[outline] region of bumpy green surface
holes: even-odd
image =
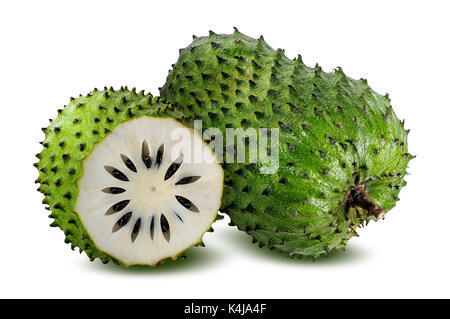
[[[365,184],[367,194],[373,202],[381,206],[387,211],[394,207],[400,190],[406,183],[404,179],[408,162],[412,157],[407,150],[407,131],[392,109],[388,96],[382,96],[372,90],[364,79],[355,80],[345,75],[341,68],[327,74],[318,66],[310,68],[303,63],[300,56],[294,60],[287,59],[282,50],[274,50],[261,38],[257,41],[236,31],[230,35],[217,35],[211,32],[209,36],[197,38],[186,48],[180,51],[180,56],[161,91],[161,97],[174,104],[175,109],[184,114],[185,123],[200,118],[204,127],[233,128],[263,127],[280,129],[280,167],[276,174],[264,175],[259,172],[259,164],[224,164],[225,172],[224,200],[221,210],[230,216],[233,224],[250,234],[259,245],[278,249],[294,257],[327,255],[335,249],[343,249],[350,238],[356,234],[356,228],[374,218],[364,209],[348,206],[346,200],[351,189]]]
[[[111,262],[122,263],[96,247],[74,209],[78,192],[77,182],[82,175],[82,168],[83,162],[92,151],[95,145],[99,142],[120,123],[141,116],[162,116],[170,106],[158,102],[160,98],[153,98],[150,94],[146,94],[142,91],[138,93],[134,90],[129,91],[126,87],[116,91],[107,88],[103,91],[95,90],[87,95],[72,99],[64,109],[58,111],[58,115],[49,127],[43,129],[46,139],[42,142],[43,150],[37,156],[40,160],[35,165],[39,171],[39,176],[36,182],[41,184],[38,189],[45,195],[43,202],[52,213],[48,216],[55,219],[51,225],[60,227],[66,235],[65,242],[71,243],[72,249],[79,247],[80,252],[84,251],[90,259],[100,258],[103,263]]]

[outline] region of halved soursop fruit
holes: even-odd
[[[203,234],[210,229],[220,207],[223,184],[223,171],[210,148],[193,131],[174,119],[162,116],[168,106],[159,102],[159,98],[122,88],[117,91],[105,88],[104,92],[95,90],[87,95],[73,99],[44,131],[46,135],[38,162],[40,190],[45,196],[44,202],[52,212],[50,216],[55,219],[51,226],[59,226],[65,233],[67,242],[85,252],[92,259],[99,258],[105,263],[111,260],[124,265],[155,265],[167,258],[175,259],[191,246],[201,244]],[[194,161],[193,156],[196,151],[202,154]]]
[[[195,119],[201,120],[204,128],[217,127],[226,135],[226,128],[269,128],[279,128],[279,166],[270,175],[261,173],[266,164],[259,156],[255,163],[225,163],[225,186],[221,211],[230,215],[231,224],[248,233],[259,245],[277,249],[293,257],[328,255],[331,251],[344,248],[349,239],[357,234],[356,229],[372,220],[383,218],[399,199],[399,191],[405,184],[406,167],[412,157],[407,148],[407,136],[409,132],[395,114],[387,94],[383,96],[372,90],[365,79],[356,80],[349,77],[339,67],[332,73],[325,72],[317,65],[312,68],[305,65],[300,56],[293,60],[286,57],[282,49],[274,50],[260,37],[258,41],[235,30],[230,36],[211,33],[205,37],[196,37],[188,47],[180,50],[180,57],[169,73],[165,85],[160,89],[161,97],[174,105],[174,109],[184,114],[186,126]],[[234,146],[224,143],[223,153]]]

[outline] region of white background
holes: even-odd
[[[72,1],[3,1],[0,5],[0,67],[1,147],[0,292],[0,297],[199,298],[233,297],[258,298],[298,298],[335,297],[339,298],[450,297],[450,258],[449,241],[450,215],[448,187],[449,176],[450,66],[450,7],[447,1],[279,1],[211,1]],[[216,232],[207,234],[205,240],[207,248],[192,248],[188,258],[153,269],[128,269],[89,261],[87,257],[74,252],[63,242],[64,236],[59,229],[51,227],[34,182],[37,172],[32,165],[44,134],[40,130],[72,96],[88,93],[94,87],[126,85],[158,94],[157,88],[163,85],[170,65],[177,60],[178,49],[190,43],[192,34],[207,35],[209,28],[218,33],[231,33],[233,25],[252,38],[262,34],[273,48],[285,48],[288,58],[301,53],[306,64],[312,66],[317,62],[328,72],[340,65],[346,74],[357,79],[364,76],[378,93],[389,92],[396,113],[410,129],[410,152],[418,156],[410,164],[407,187],[401,191],[399,204],[382,221],[360,230],[360,237],[351,239],[347,251],[313,262],[291,260],[251,244],[248,236],[227,225],[228,218],[215,224]]]

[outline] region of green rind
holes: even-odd
[[[294,60],[287,59],[282,50],[273,50],[262,38],[255,40],[236,31],[230,35],[218,35],[211,32],[209,36],[195,38],[189,46],[181,50],[179,58],[161,90],[161,97],[174,104],[174,108],[184,115],[185,123],[201,118],[204,127],[233,128],[263,127],[280,129],[280,167],[276,175],[262,175],[259,171],[261,163],[247,165],[226,163],[224,197],[221,210],[230,216],[233,224],[250,234],[259,245],[275,248],[292,256],[310,256],[314,258],[345,247],[348,240],[357,233],[355,229],[371,219],[364,211],[345,210],[345,200],[351,188],[362,183],[366,184],[369,197],[387,211],[394,207],[400,190],[406,183],[404,179],[408,162],[412,157],[407,150],[407,131],[392,109],[388,96],[381,96],[369,87],[365,79],[355,80],[345,75],[341,68],[326,74],[317,64],[313,69],[304,65],[300,56]]]
[[[88,157],[99,142],[120,123],[142,116],[166,117],[172,107],[159,102],[159,97],[155,98],[143,91],[137,93],[134,89],[130,91],[125,86],[116,91],[112,88],[101,91],[95,89],[85,96],[71,99],[70,103],[63,109],[58,111],[58,115],[44,131],[45,135],[42,152],[36,155],[40,160],[35,165],[39,171],[39,176],[35,182],[40,184],[38,190],[44,194],[43,204],[51,211],[49,217],[54,219],[50,226],[61,228],[65,235],[65,242],[70,243],[72,249],[79,248],[80,253],[84,251],[91,261],[98,258],[104,263],[112,262],[126,266],[130,266],[120,260],[99,249],[95,244],[74,209],[78,192],[78,181],[82,175],[83,169],[83,161]],[[166,258],[175,260],[179,256],[184,256],[185,251],[181,251],[177,256]],[[201,240],[192,246],[204,246]],[[148,266],[153,266],[163,263],[164,259],[156,263]],[[216,220],[220,218],[218,214]],[[208,231],[212,231],[211,227]]]

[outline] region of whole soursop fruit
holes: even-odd
[[[223,184],[223,171],[210,149],[194,132],[172,118],[166,118],[166,109],[171,107],[159,102],[159,98],[124,88],[117,91],[105,88],[104,92],[95,90],[87,95],[72,99],[45,131],[42,152],[37,155],[39,162],[35,164],[39,171],[39,189],[45,196],[43,202],[51,212],[50,217],[55,219],[51,226],[59,226],[66,235],[65,241],[85,252],[91,260],[98,258],[105,263],[112,261],[125,265],[155,265],[168,258],[175,259],[191,246],[202,244],[202,235],[210,229],[220,207]],[[184,146],[171,136],[178,129],[187,135],[187,143],[198,142],[204,155],[201,161],[193,162],[186,154]]]
[[[207,37],[196,37],[188,47],[180,50],[180,56],[160,91],[161,97],[174,104],[174,108],[184,114],[186,119],[201,119],[204,128],[216,127],[225,132],[226,128],[279,128],[279,168],[271,174],[261,173],[263,163],[259,160],[255,163],[224,163],[225,175],[224,195],[221,210],[229,215],[233,224],[250,235],[259,245],[277,249],[293,257],[328,255],[331,251],[344,248],[348,240],[357,234],[356,229],[372,220],[378,220],[394,207],[401,189],[405,184],[407,164],[413,156],[408,153],[407,142],[408,131],[394,113],[388,95],[383,96],[373,91],[364,79],[356,80],[346,76],[340,67],[331,73],[326,73],[317,65],[313,68],[306,66],[300,57],[290,61],[281,49],[274,50],[261,37],[257,40],[244,35],[236,29],[232,35],[219,35],[212,32]],[[224,152],[229,151],[230,145],[225,143]]]

